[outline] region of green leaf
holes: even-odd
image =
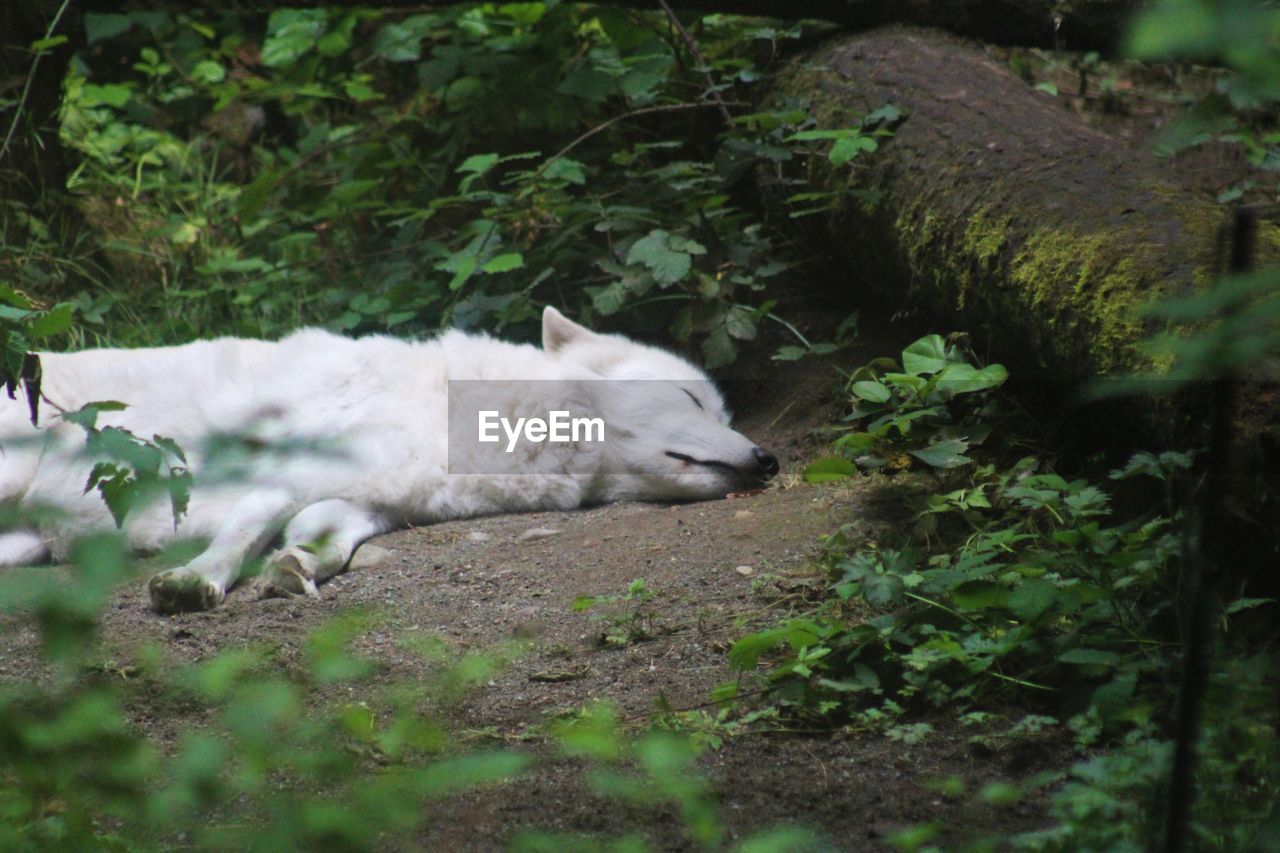
[[[543,172],[541,177],[545,180],[567,185],[584,185],[586,181],[584,166],[581,162],[566,157],[562,157],[552,162]]]
[[[61,303],[36,318],[31,324],[29,331],[31,337],[39,339],[50,337],[65,331],[71,326],[76,308],[74,303]]]
[[[945,343],[942,337],[936,334],[921,338],[904,350],[902,362],[905,372],[915,374],[933,374],[943,369],[947,363],[945,352]]]
[[[1114,666],[1120,662],[1120,655],[1114,652],[1095,648],[1071,648],[1059,655],[1057,661],[1064,663],[1082,665],[1089,665]]]
[[[268,67],[277,68],[290,65],[313,48],[327,26],[328,12],[323,9],[275,9],[268,18],[267,35],[262,47],[261,62]]]
[[[922,449],[909,451],[911,455],[934,468],[943,469],[950,469],[968,464],[973,461],[963,454],[969,445],[967,441],[957,438],[937,442]]]
[[[1059,596],[1057,588],[1049,582],[1032,578],[1021,580],[1010,596],[1008,602],[1008,609],[1021,619],[1028,622],[1035,620],[1052,607],[1057,601]]]
[[[730,364],[735,360],[737,353],[736,348],[724,325],[712,331],[702,343],[701,349],[706,367],[712,369]]]
[[[105,105],[117,108],[124,106],[131,96],[131,91],[128,86],[121,84],[98,85],[85,83],[81,88],[80,97],[80,105],[86,107]]]
[[[858,472],[857,467],[849,460],[842,457],[828,457],[814,461],[804,469],[803,477],[805,481],[813,484],[842,480],[855,476]]]
[[[901,577],[895,574],[886,573],[868,575],[862,582],[862,595],[868,603],[878,607],[887,607],[900,601],[905,591],[905,585]]]
[[[729,662],[735,669],[746,670],[756,667],[760,656],[785,640],[788,634],[788,626],[781,626],[745,636],[733,644],[728,653]]]
[[[32,51],[37,53],[51,49],[67,42],[69,38],[65,35],[58,35],[38,40],[32,43],[30,47]]]
[[[491,274],[504,272],[523,267],[524,263],[524,259],[522,254],[518,252],[497,255],[486,263],[480,270],[487,274]]]
[[[753,313],[739,306],[735,305],[729,308],[725,320],[725,325],[729,335],[738,340],[752,340],[756,337],[757,329]]]
[[[860,153],[876,151],[878,145],[874,139],[864,136],[857,136],[838,140],[828,153],[828,160],[837,167],[845,165]]]
[[[1166,4],[1157,4],[1137,16],[1130,29],[1126,53],[1136,59],[1151,59],[1174,56],[1207,57],[1216,50],[1219,34],[1217,5],[1191,0],[1174,0]]]
[[[867,115],[862,122],[863,127],[870,127],[879,124],[893,124],[899,121],[904,115],[903,110],[892,104],[885,104]]]
[[[401,21],[389,23],[383,26],[374,38],[373,48],[375,53],[390,62],[407,62],[416,61],[421,58],[421,42],[430,32],[436,20],[432,15],[415,15]]]
[[[597,289],[592,292],[592,303],[596,310],[607,316],[617,313],[626,302],[628,295],[626,288],[619,282],[614,282],[605,287]]]
[[[875,403],[884,403],[889,401],[893,395],[890,389],[880,382],[871,380],[861,380],[853,383],[850,389],[851,393],[860,399]]]
[[[493,168],[499,161],[500,155],[496,153],[484,153],[467,157],[455,170],[460,173],[483,175]]]
[[[983,580],[974,580],[963,583],[951,591],[952,600],[960,610],[981,610],[996,607],[1003,607],[1010,598],[1010,590],[995,582]]]
[[[92,45],[100,41],[111,38],[125,32],[131,28],[134,22],[132,16],[124,14],[107,13],[105,14],[86,12],[83,19],[88,44]]]
[[[989,365],[979,370],[967,364],[948,364],[936,377],[936,387],[951,395],[957,395],[987,390],[1003,384],[1008,379],[1008,372],[1002,365],[996,364]]]
[[[662,285],[669,285],[682,279],[691,269],[691,256],[688,252],[673,251],[670,247],[670,235],[664,230],[656,229],[632,244],[626,257],[626,264],[640,263],[649,269],[655,280]]]
[[[450,291],[457,291],[474,273],[478,265],[478,260],[475,254],[461,254],[449,259],[450,266],[454,268],[454,274],[447,286]]]
[[[202,60],[193,67],[190,73],[192,78],[198,82],[207,84],[218,83],[225,79],[226,72],[223,66],[214,60]]]
[[[804,357],[809,354],[809,350],[803,347],[791,345],[780,346],[771,358],[775,361],[795,361]]]
[[[87,404],[79,409],[74,411],[64,413],[60,416],[65,421],[79,425],[87,430],[95,429],[98,415],[102,412],[126,410],[127,405],[117,401],[99,401]]]

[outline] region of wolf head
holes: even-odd
[[[595,408],[604,419],[606,432],[603,472],[595,498],[601,501],[625,499],[658,500],[696,500],[722,497],[731,492],[762,485],[780,470],[776,458],[730,427],[730,416],[718,391],[703,372],[676,355],[617,336],[592,332],[549,307],[543,313],[543,347],[547,355],[564,363],[577,377],[605,380],[589,382]]]

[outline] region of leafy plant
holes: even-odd
[[[255,849],[290,847],[373,849],[393,839],[408,839],[424,819],[423,802],[478,785],[508,780],[521,772],[526,760],[506,752],[456,753],[440,726],[423,717],[414,695],[373,690],[374,667],[349,652],[350,643],[369,622],[350,615],[315,632],[305,642],[305,663],[296,673],[271,666],[273,653],[263,648],[231,648],[197,664],[175,665],[158,648],[143,649],[137,666],[121,668],[104,661],[94,639],[97,616],[118,584],[135,578],[120,538],[109,536],[83,541],[74,553],[76,574],[69,580],[44,571],[13,571],[0,578],[0,607],[6,617],[34,618],[54,679],[9,682],[0,692],[0,844],[7,849],[143,849],[180,843]],[[180,737],[171,751],[161,751],[131,723],[130,708],[137,691],[195,716],[203,722]],[[318,700],[316,686],[343,683],[362,686],[362,701]]]
[[[591,620],[602,623],[604,628],[600,641],[605,645],[624,646],[653,638],[656,634],[654,615],[644,606],[655,597],[641,577],[630,582],[625,593],[590,597],[578,595],[571,604],[575,612],[602,608],[590,616]]]
[[[903,115],[887,105],[850,129],[817,128],[800,104],[776,111],[754,111],[754,84],[771,73],[758,59],[802,32],[729,16],[701,17],[694,37],[681,38],[658,17],[604,7],[536,3],[445,8],[417,13],[363,9],[280,9],[264,17],[217,13],[86,13],[83,24],[90,49],[76,58],[63,95],[61,141],[79,156],[68,185],[102,249],[89,264],[58,267],[57,239],[42,209],[19,210],[0,236],[5,245],[31,246],[42,233],[51,250],[14,253],[13,274],[79,305],[87,335],[125,343],[183,340],[212,331],[272,335],[309,322],[357,333],[390,329],[413,335],[449,324],[532,330],[538,306],[559,302],[594,323],[604,316],[643,329],[658,328],[699,351],[710,367],[728,364],[774,312],[765,287],[799,262],[745,201],[744,185],[757,165],[812,158],[846,170],[880,144]],[[831,194],[826,205],[858,192],[852,171],[848,192]]]
[[[804,477],[813,483],[850,476],[857,470],[846,460],[852,458],[860,469],[904,469],[919,461],[933,469],[946,470],[966,465],[973,461],[965,454],[971,446],[982,443],[990,429],[980,408],[991,392],[1005,382],[1008,372],[998,363],[980,368],[971,365],[956,344],[948,346],[941,336],[929,335],[914,342],[902,352],[901,365],[883,357],[855,371],[849,380],[850,410],[845,419],[864,425],[845,433],[833,445],[844,454],[841,458],[820,460],[807,468]]]

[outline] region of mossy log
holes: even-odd
[[[1205,285],[1220,273],[1227,211],[1210,198],[1193,196],[1175,182],[1161,162],[1084,125],[1077,117],[966,42],[934,31],[896,28],[836,39],[794,63],[775,88],[779,99],[804,98],[821,128],[847,128],[884,103],[896,104],[907,115],[877,152],[854,161],[857,168],[833,169],[818,157],[810,160],[806,191],[840,190],[850,183],[881,195],[878,204],[866,205],[847,195],[817,236],[819,247],[835,247],[850,273],[846,286],[851,292],[871,291],[923,307],[986,340],[998,355],[1016,362],[1022,375],[1076,379],[1091,374],[1126,371],[1146,366],[1137,344],[1147,335],[1139,308],[1161,294]],[[780,174],[764,177],[765,196],[778,208],[797,187]]]

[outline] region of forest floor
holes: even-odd
[[[735,639],[818,597],[822,582],[813,568],[821,537],[847,524],[867,539],[904,518],[904,506],[883,483],[861,478],[831,485],[808,485],[798,476],[806,461],[822,454],[840,410],[835,362],[782,365],[763,358],[741,368],[751,378],[729,383],[739,428],[783,460],[784,473],[763,492],[733,499],[682,505],[620,504],[578,511],[479,518],[390,533],[364,546],[377,556],[323,586],[321,600],[257,600],[249,588],[235,588],[222,607],[210,612],[163,617],[150,612],[143,583],[123,587],[103,613],[101,636],[113,671],[127,672],[150,644],[174,664],[197,662],[236,646],[269,647],[281,667],[298,666],[308,634],[342,613],[359,612],[367,619],[351,650],[378,666],[378,686],[431,683],[443,664],[413,651],[428,640],[446,651],[444,657],[491,650],[507,662],[488,680],[434,711],[468,744],[508,746],[536,757],[531,772],[506,785],[469,791],[440,805],[421,841],[425,849],[495,849],[528,827],[612,839],[638,832],[660,850],[693,847],[673,806],[650,810],[619,806],[592,793],[581,762],[560,757],[544,725],[602,699],[612,704],[620,721],[643,724],[659,707],[708,710],[711,689],[736,677],[725,652]],[[970,746],[970,733],[943,716],[921,742],[908,744],[866,731],[729,733],[698,762],[716,794],[729,843],[771,826],[799,825],[815,829],[836,850],[888,849],[888,837],[907,826],[938,821],[943,844],[1044,825],[1044,801],[1033,798],[1002,809],[936,793],[929,783],[958,776],[969,791],[1068,763],[1067,749],[1052,747],[1035,755],[991,753]],[[185,731],[210,725],[209,711],[137,690],[128,714],[161,747],[171,748]],[[0,626],[0,682],[39,676],[43,669],[34,628],[19,619]],[[576,597],[620,595],[638,578],[653,597],[625,612],[605,606],[574,611]],[[837,359],[845,370],[877,355],[897,353],[908,340],[868,341]],[[315,701],[351,701],[358,687],[337,686]],[[611,613],[614,625],[635,636],[620,644],[603,642]]]

